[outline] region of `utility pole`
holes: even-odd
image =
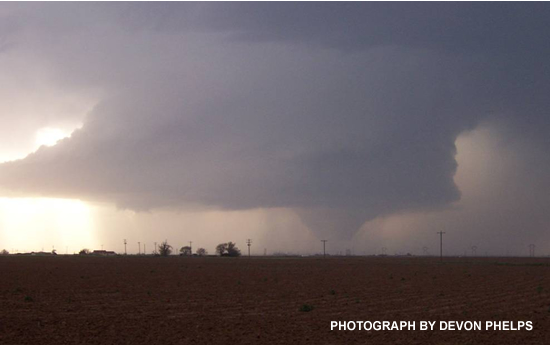
[[[146,245],[144,242],[144,255],[146,255]]]
[[[423,252],[424,256],[428,256],[428,247],[424,246],[423,248]]]
[[[442,248],[443,248],[443,244],[442,237],[443,239],[443,234],[445,234],[445,232],[441,231],[440,232],[436,232],[440,235],[440,260],[444,259],[443,258],[443,254],[441,253],[443,253]]]
[[[192,241],[189,241],[190,247],[189,245],[190,250],[190,254],[192,257],[192,252],[193,254],[192,249]]]
[[[103,250],[104,245],[102,243],[101,246],[101,250]]]
[[[326,242],[328,242],[328,240],[321,240],[322,243],[323,241],[323,257],[326,257]]]
[[[128,240],[124,239],[125,254],[126,256],[127,254],[127,241]]]
[[[154,248],[154,253],[156,256],[157,252],[157,247],[158,249],[157,244],[157,242],[154,242],[155,247]]]
[[[138,255],[142,254],[141,253],[141,242],[138,242]]]
[[[472,246],[472,256],[475,257],[477,256],[477,246]]]
[[[250,248],[252,241],[251,239],[247,239],[246,244],[247,242],[248,250],[248,255],[250,258]]]

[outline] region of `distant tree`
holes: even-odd
[[[167,241],[163,241],[158,247],[158,249],[159,255],[163,256],[167,256],[171,254],[172,252],[172,246],[167,243]]]
[[[185,256],[191,256],[192,254],[192,250],[190,246],[185,246],[180,249],[180,255]]]
[[[196,252],[197,255],[202,256],[206,256],[208,254],[206,250],[207,249],[202,248],[198,248]]]
[[[0,253],[0,255],[9,255],[9,252],[7,250],[3,249]]]
[[[237,248],[235,243],[231,242],[229,242],[228,241],[227,246],[228,255],[232,257],[236,257],[241,255],[241,251]]]
[[[90,254],[90,250],[86,248],[82,249],[79,253],[79,255],[88,255]]]
[[[216,248],[216,253],[221,256],[227,256],[236,257],[241,255],[241,251],[237,248],[235,243],[231,242],[227,242],[229,243],[223,243],[219,244]]]
[[[216,254],[221,255],[219,256],[227,255],[227,243],[222,243],[216,246]]]

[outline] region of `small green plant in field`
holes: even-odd
[[[313,310],[314,308],[313,306],[308,304],[305,304],[300,307],[299,311],[304,312],[309,312]]]
[[[336,291],[333,289],[332,288],[329,292],[330,295],[336,295]]]
[[[29,296],[25,296],[24,301],[27,302],[33,302],[33,298]]]
[[[544,288],[542,286],[538,286],[537,289],[537,291],[539,294],[542,293],[542,292]]]

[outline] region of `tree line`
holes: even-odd
[[[221,243],[216,246],[216,254],[222,256],[237,257],[241,255],[241,252],[238,248],[235,243],[231,242]],[[172,255],[173,247],[166,242],[168,241],[163,241],[158,247],[158,251],[159,255],[164,256]],[[190,246],[183,246],[179,251],[181,256],[192,256],[192,250]],[[196,254],[200,256],[204,256],[209,253],[203,248],[197,248]]]
[[[235,243],[231,242],[221,243],[217,245],[215,251],[217,255],[222,256],[237,257],[241,255],[241,252],[238,248]],[[173,252],[173,248],[166,240],[158,245],[158,255],[163,256],[170,256]],[[191,246],[184,246],[179,249],[180,256],[191,256],[193,255]],[[195,253],[199,256],[204,256],[208,255],[207,249],[202,248],[198,248]],[[81,255],[85,255],[92,254],[90,250],[85,248],[78,253]]]

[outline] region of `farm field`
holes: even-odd
[[[441,263],[438,258],[403,257],[277,258],[273,257],[233,258],[203,257],[86,257],[61,255],[56,257],[30,257],[16,256],[0,257],[0,344],[550,344],[550,260],[538,258],[447,258]],[[528,331],[330,331],[330,321],[364,321],[368,320],[455,321],[533,321],[534,330]]]

